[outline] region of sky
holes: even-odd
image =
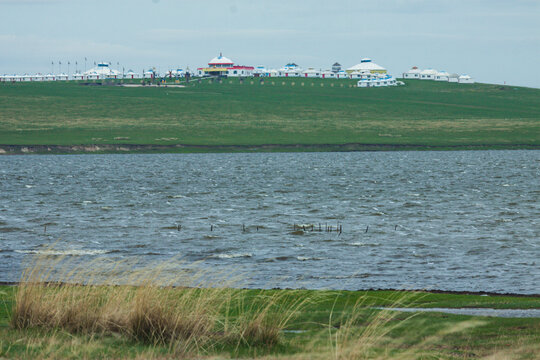
[[[69,73],[74,73],[76,61],[78,69],[89,68],[99,61],[112,62],[113,68],[138,71],[154,67],[163,72],[170,69],[201,67],[221,52],[239,65],[264,65],[269,68],[279,68],[291,60],[304,68],[311,67],[329,69],[334,62],[339,62],[346,68],[356,64],[366,57],[387,68],[391,74],[399,76],[413,66],[470,75],[478,82],[508,84],[540,88],[540,0],[308,0],[40,0],[0,0],[0,74],[68,71],[67,62],[71,63]]]

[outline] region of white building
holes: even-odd
[[[124,74],[124,78],[127,79],[135,79],[140,78],[140,75],[136,73],[132,70],[131,69],[126,73]]]
[[[461,75],[458,80],[459,83],[464,83],[471,84],[475,82],[469,75]]]
[[[325,70],[321,72],[321,77],[324,79],[334,79],[338,78],[336,73],[330,70]]]
[[[66,81],[70,78],[69,77],[68,75],[64,73],[61,73],[57,75],[57,80],[60,81]]]
[[[72,79],[75,80],[84,80],[84,75],[82,73],[78,72],[76,72],[76,73],[72,75]]]
[[[268,70],[264,67],[266,66],[259,65],[255,67],[253,71],[253,75],[257,77],[267,77],[268,75]]]
[[[447,81],[454,83],[458,83],[459,81],[459,75],[455,73],[451,73],[453,74],[449,74],[449,80]]]
[[[143,72],[143,78],[147,79],[150,78],[154,78],[158,76],[158,75],[155,70],[156,69],[149,69]]]
[[[115,79],[120,78],[121,74],[118,70],[111,69],[108,63],[102,62],[97,64],[97,66],[83,73],[84,77],[91,79],[111,79],[111,78]]]
[[[420,76],[419,79],[422,80],[434,80],[436,75],[437,75],[438,71],[433,69],[425,69],[420,72]]]
[[[419,79],[421,71],[418,67],[414,66],[408,71],[404,73],[403,74],[403,78],[408,79]]]
[[[283,77],[296,77],[305,76],[301,67],[294,63],[288,63],[283,67],[278,70],[278,76]]]
[[[351,67],[346,70],[346,72],[350,74],[354,72],[358,72],[367,71],[374,74],[378,73],[382,74],[386,74],[387,70],[383,67],[373,62],[372,61],[372,60],[368,58],[364,58],[363,60],[362,58],[360,63]]]
[[[376,74],[376,75],[364,78],[358,81],[357,86],[362,88],[373,87],[380,87],[397,86],[398,84],[396,80],[393,76],[386,74]]]
[[[437,81],[443,81],[448,82],[449,80],[449,73],[448,73],[445,71],[441,71],[436,74],[434,80]]]
[[[46,75],[45,74],[44,81],[54,81],[56,80],[56,76],[54,74],[50,73]]]
[[[321,71],[313,68],[309,68],[301,72],[301,76],[303,77],[310,78],[320,78],[321,76]]]

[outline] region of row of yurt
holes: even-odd
[[[0,76],[0,82],[34,82],[49,81],[64,80],[62,81],[68,80],[68,75],[63,73],[59,74],[45,74],[47,75],[39,74],[31,75],[27,74],[21,75],[4,75]]]
[[[460,75],[453,73],[449,73],[445,71],[438,71],[433,69],[429,69],[421,70],[415,66],[403,74],[403,78],[407,79],[411,79],[428,80],[449,82],[460,83],[474,83],[475,81],[468,75]]]

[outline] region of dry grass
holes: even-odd
[[[116,334],[140,343],[168,347],[175,353],[206,353],[216,345],[251,346],[270,348],[280,343],[282,330],[302,305],[301,301],[284,301],[284,294],[266,296],[261,293],[248,301],[244,300],[245,293],[231,287],[237,280],[232,272],[212,273],[198,269],[196,265],[173,260],[151,266],[139,267],[132,263],[118,263],[98,260],[91,263],[77,264],[68,258],[46,255],[37,255],[31,259],[30,265],[25,270],[17,291],[11,318],[12,327],[19,330],[33,328],[68,331],[77,334]]]
[[[26,344],[25,357],[54,358],[124,357],[157,358],[177,357],[194,358],[221,356],[244,356],[268,358],[323,359],[407,359],[434,358],[465,359],[474,351],[475,358],[502,359],[528,359],[540,348],[531,342],[532,337],[516,338],[501,337],[478,347],[466,337],[485,323],[476,319],[432,326],[421,318],[411,319],[419,314],[405,314],[398,312],[372,309],[373,298],[362,296],[354,303],[337,305],[339,294],[299,296],[295,291],[246,291],[234,289],[233,285],[238,284],[239,275],[232,271],[212,272],[201,270],[199,265],[172,260],[157,264],[142,266],[136,262],[116,262],[99,259],[89,263],[76,262],[77,257],[57,256],[55,250],[47,249],[30,259],[16,292],[11,317],[10,339],[0,339],[0,356],[9,354],[11,346],[21,341]],[[328,304],[328,299],[335,306],[322,317],[316,315],[317,322],[294,322],[309,332],[286,338],[283,331],[298,315],[306,321],[313,317],[306,316],[306,305],[319,310],[318,302]],[[390,299],[386,295],[384,302],[386,307],[407,307],[419,299],[417,294],[400,292]],[[456,344],[461,354],[445,348],[445,339],[462,338]],[[119,343],[118,348],[110,347],[111,341]],[[130,353],[122,354],[128,348]]]

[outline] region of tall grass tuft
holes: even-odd
[[[152,345],[169,346],[173,351],[203,353],[215,346],[229,345],[270,348],[281,342],[280,334],[302,304],[298,302],[288,303],[281,295],[267,296],[262,292],[245,299],[247,292],[234,289],[233,285],[238,282],[238,275],[233,271],[213,272],[202,270],[198,265],[172,260],[149,266],[142,266],[135,262],[117,262],[99,259],[89,263],[81,263],[64,256],[51,256],[49,251],[33,256],[23,273],[15,298],[11,319],[12,327],[18,329],[34,328],[59,329],[74,333],[101,334],[118,334],[138,342]]]

